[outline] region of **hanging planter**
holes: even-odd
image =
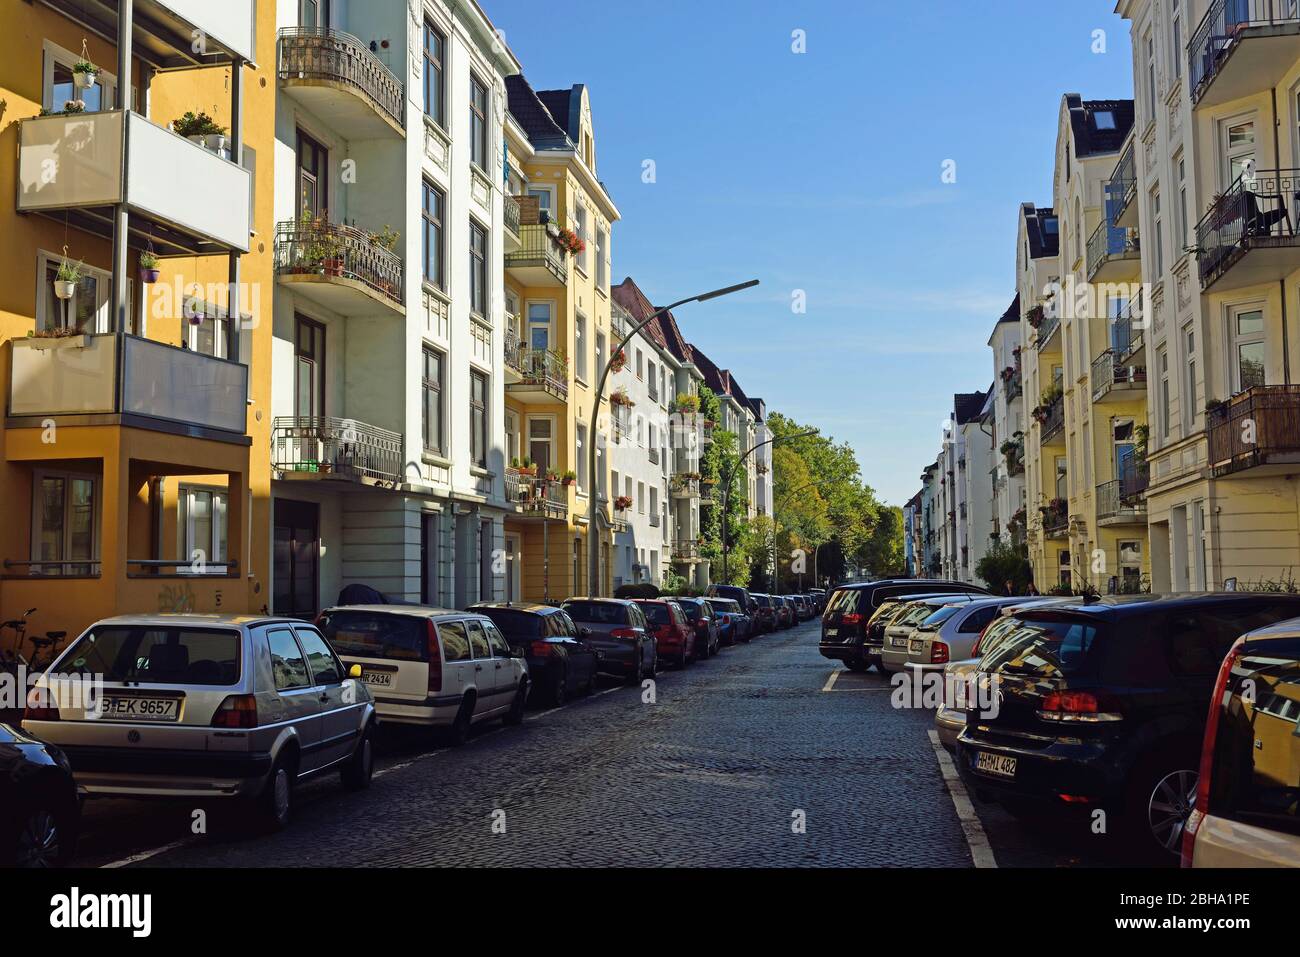
[[[624,352],[621,350],[614,354],[610,363],[610,371],[613,373],[619,373],[626,367],[627,358]]]
[[[65,257],[61,262],[57,270],[54,285],[55,293],[57,298],[64,301],[70,300],[75,293],[76,287],[82,278],[82,263],[78,262],[74,264],[66,258],[66,246],[65,249]]]
[[[140,282],[149,284],[156,283],[160,274],[158,257],[151,251],[145,251],[140,254],[138,266]]]
[[[99,71],[97,67],[84,58],[77,61],[72,68],[72,74],[75,88],[79,90],[86,90],[95,86],[98,80]]]

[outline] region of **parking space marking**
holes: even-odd
[[[821,690],[824,692],[829,692],[834,688],[839,676],[842,672],[842,669],[837,669],[832,672],[823,688]]]
[[[192,842],[188,839],[176,841],[114,861],[101,865],[101,869],[114,869],[126,867],[143,861],[168,851],[182,847]]]
[[[555,713],[564,710],[577,701],[575,701],[541,712],[526,717],[524,721],[532,721]],[[603,696],[617,691],[624,690],[624,686],[618,685],[593,693],[589,696],[588,700]]]
[[[936,755],[943,778],[952,800],[976,868],[997,868],[994,853],[978,816],[950,756],[940,741],[937,732],[931,729],[927,732]]]

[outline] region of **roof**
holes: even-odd
[[[95,625],[119,625],[134,624],[170,626],[181,624],[206,625],[222,625],[238,627],[250,626],[262,623],[294,620],[302,623],[297,619],[291,619],[282,616],[235,614],[177,613],[155,613],[153,614],[131,614],[114,616],[99,620]]]
[[[561,610],[556,606],[532,602],[481,602],[470,606],[468,610],[472,611],[488,609],[504,609],[537,614],[552,614]]]
[[[980,418],[985,403],[988,397],[988,392],[979,391],[971,393],[959,393],[954,395],[954,414],[958,425],[966,424]]]
[[[720,368],[697,347],[692,347],[697,365],[700,369],[706,385],[719,396],[728,396],[743,406],[750,406],[750,402],[739,382],[729,370]]]
[[[382,605],[338,605],[332,606],[326,611],[358,611],[425,618],[436,617],[462,617],[478,614],[475,612],[429,606],[384,604]]]
[[[683,364],[694,364],[693,349],[682,335],[671,311],[647,324],[641,334],[658,346],[666,350]],[[612,287],[611,292],[614,300],[625,308],[635,322],[643,321],[657,310],[631,277],[627,277],[618,285]]]
[[[1134,123],[1134,103],[1133,99],[1084,101],[1078,94],[1066,94],[1065,100],[1072,129],[1076,157],[1083,158],[1116,152],[1120,150]],[[1113,128],[1098,125],[1098,114],[1112,114]]]
[[[1000,318],[997,320],[998,324],[1005,323],[1019,323],[1021,316],[1021,299],[1018,292],[1010,305]]]
[[[558,120],[522,74],[516,74],[505,78],[509,110],[537,149],[576,149],[576,145],[566,132],[566,123]]]
[[[1036,259],[1054,257],[1059,254],[1059,232],[1056,226],[1058,219],[1052,207],[1037,207],[1031,203],[1025,203],[1021,207],[1026,229],[1030,259]]]

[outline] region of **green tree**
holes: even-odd
[[[1011,582],[1014,594],[1024,594],[1032,578],[1032,567],[1027,559],[1025,546],[993,538],[985,555],[976,564],[975,573],[985,584],[988,589],[996,594],[1004,594],[1007,582]]]

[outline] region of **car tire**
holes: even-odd
[[[564,667],[554,682],[552,687],[550,696],[552,705],[556,707],[564,706],[568,699],[568,678],[567,667]]]
[[[457,747],[466,743],[468,739],[472,721],[474,698],[467,694],[463,699],[461,705],[453,722],[449,727],[447,737],[450,746]]]
[[[1147,756],[1139,761],[1130,776],[1130,783],[1123,805],[1121,826],[1126,838],[1124,846],[1135,850],[1143,860],[1168,863],[1174,861],[1180,853],[1184,826],[1194,802],[1199,764],[1191,750],[1176,749],[1169,753]]]
[[[651,659],[651,664],[649,669],[644,676],[653,679],[657,677],[659,665],[657,645]]]
[[[13,827],[4,830],[4,845],[0,850],[0,866],[38,869],[68,866],[73,858],[76,841],[76,814],[73,808],[64,806],[51,794],[39,792],[15,809]]]
[[[260,822],[266,830],[273,832],[282,830],[287,827],[292,818],[296,777],[296,764],[289,755],[281,755],[275,762],[258,801],[258,807]]]
[[[595,693],[597,676],[597,669],[593,661],[590,669],[587,681],[584,687],[584,695],[589,696]]]
[[[509,710],[503,719],[504,724],[514,726],[522,725],[524,719],[528,690],[527,682],[521,682]]]
[[[369,787],[373,775],[374,759],[373,725],[368,723],[353,755],[343,767],[341,774],[343,784],[349,791],[360,791]]]
[[[643,654],[643,650],[638,647],[635,654],[635,667],[628,676],[627,681],[628,685],[640,685],[645,675],[645,668]]]

